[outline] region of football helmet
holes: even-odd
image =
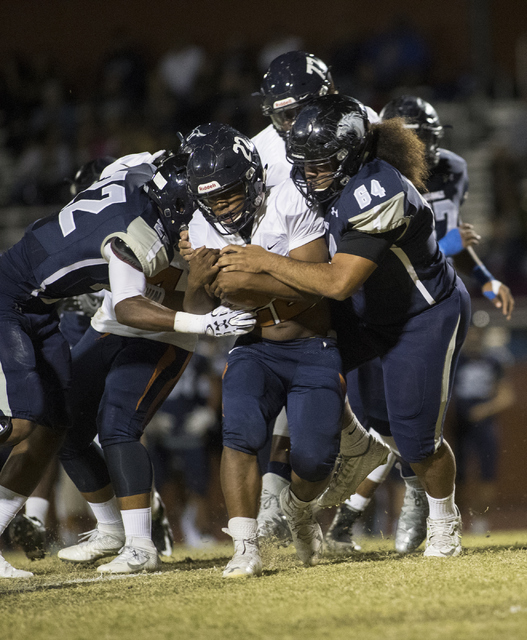
[[[70,184],[70,192],[72,196],[76,196],[80,192],[86,189],[98,180],[103,170],[117,159],[110,156],[104,156],[92,160],[84,164],[79,168]]]
[[[310,202],[326,202],[345,186],[350,179],[370,157],[372,148],[372,138],[367,113],[363,104],[357,100],[343,95],[334,94],[317,98],[302,110],[295,120],[287,141],[287,159],[293,164],[292,177],[296,186]],[[306,179],[306,166],[314,167],[323,165],[328,169],[321,178]],[[332,182],[327,187],[328,179]]]
[[[187,166],[187,179],[190,192],[197,206],[209,223],[223,235],[238,233],[248,237],[252,228],[252,222],[265,197],[264,171],[258,152],[250,139],[228,125],[217,123],[210,123],[198,128],[201,135],[195,135],[196,129],[187,137],[186,149],[192,149]],[[223,214],[213,211],[213,205],[219,196],[223,196],[227,199],[233,193],[239,193],[239,205]]]
[[[263,78],[259,94],[262,98],[262,111],[265,116],[270,117],[277,132],[285,139],[291,124],[303,106],[315,97],[325,95],[330,92],[333,86],[332,76],[326,64],[316,56],[302,51],[292,51],[281,55],[273,60]]]
[[[444,132],[437,113],[431,104],[420,98],[413,96],[404,95],[390,101],[384,106],[379,115],[382,121],[397,117],[403,118],[406,122],[405,127],[414,131],[426,146],[426,150],[425,154],[427,163],[430,168],[435,167],[439,161],[439,142],[442,137]]]
[[[188,193],[186,175],[186,169],[188,154],[184,153],[169,154],[161,158],[156,171],[153,176],[143,187],[145,191],[158,207],[162,214],[161,218],[170,231],[171,225],[177,225],[177,229],[189,223],[194,210],[192,199]]]

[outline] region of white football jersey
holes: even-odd
[[[119,323],[116,318],[111,292],[105,290],[103,303],[92,319],[91,324],[94,329],[101,333],[112,333],[120,336],[142,338],[168,343],[189,351],[194,351],[197,340],[196,334],[187,334],[175,332],[154,332],[142,330]],[[163,288],[166,292],[185,291],[188,279],[188,264],[177,252],[169,267],[154,276],[146,278],[148,283]]]
[[[295,186],[291,179],[288,179],[267,191],[265,200],[254,220],[251,237],[251,244],[261,246],[268,250],[283,256],[288,256],[290,251],[302,246],[324,235],[324,219],[317,209],[311,208]],[[191,246],[195,249],[202,246],[220,249],[230,244],[245,245],[245,241],[239,233],[224,235],[209,223],[198,209],[194,214],[189,226],[189,235]]]
[[[290,178],[267,191],[266,200],[258,212],[253,223],[251,243],[283,256],[288,256],[291,251],[324,236],[324,219],[317,211],[309,207],[306,201],[294,185]],[[245,245],[245,240],[238,234],[223,235],[205,219],[198,210],[194,215],[189,226],[189,236],[192,247],[197,248],[202,246],[219,249],[230,244]],[[257,319],[259,326],[264,327],[274,325],[292,319],[314,305],[311,301],[288,301],[277,299],[258,310]]]
[[[254,136],[252,140],[260,156],[263,166],[266,167],[266,178],[265,182],[267,187],[273,187],[290,177],[292,166],[286,159],[286,150],[285,141],[281,138],[272,125],[270,125]]]
[[[129,154],[118,159],[103,169],[100,178],[101,179],[111,176],[116,172],[133,166],[137,166],[145,163],[152,164],[156,158],[163,154],[166,150],[161,150],[152,154],[148,152],[144,152],[132,154]]]

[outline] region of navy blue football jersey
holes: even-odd
[[[460,208],[466,197],[468,190],[468,175],[466,162],[463,158],[448,150],[440,148],[439,153],[439,163],[432,169],[427,182],[428,192],[423,196],[432,208],[434,213],[437,239],[441,240],[448,232],[458,227],[460,222],[459,217]]]
[[[108,263],[103,254],[105,245],[114,238],[120,238],[128,245],[137,258],[146,277],[152,276],[168,267],[174,253],[173,244],[176,238],[170,238],[159,216],[158,209],[145,192],[143,186],[153,175],[154,167],[148,163],[113,173],[115,174],[94,184],[79,194],[58,213],[39,220],[29,226],[21,240],[0,257],[0,291],[22,302],[34,297],[56,299],[88,293],[109,287]]]
[[[394,167],[379,159],[374,159],[353,176],[326,214],[325,220],[331,257],[337,252],[361,256],[377,263],[377,268],[351,300],[358,316],[369,323],[384,325],[402,322],[434,305],[452,292],[456,274],[439,249],[434,232],[434,218],[431,208],[410,182]]]

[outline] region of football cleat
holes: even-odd
[[[427,518],[427,532],[426,545],[424,553],[424,557],[436,557],[443,558],[459,556],[462,552],[461,539],[462,522],[459,510],[456,505],[456,516],[443,519],[435,519]]]
[[[344,555],[359,551],[362,549],[351,537],[353,524],[361,517],[362,512],[352,508],[343,503],[338,509],[330,526],[325,536],[325,542],[326,550],[331,553]]]
[[[256,576],[262,575],[262,564],[257,537],[251,538],[235,538],[228,528],[223,528],[222,531],[233,537],[235,553],[224,569],[222,576],[225,578],[234,578]]]
[[[28,516],[22,513],[17,515],[10,524],[9,529],[9,537],[12,542],[18,544],[24,551],[27,557],[32,560],[41,559],[45,557],[47,547],[46,534],[46,530],[44,524],[36,518]]]
[[[365,453],[356,456],[338,455],[333,474],[326,490],[317,499],[318,505],[323,508],[340,505],[354,493],[361,482],[377,467],[386,463],[390,450],[385,444],[372,435],[368,433],[369,444]]]
[[[158,493],[157,495],[157,508],[155,512],[152,509],[152,540],[158,552],[165,557],[170,557],[172,554],[174,538],[172,530],[166,514],[166,508]]]
[[[124,529],[119,533],[104,531],[104,525],[99,524],[97,528],[79,535],[80,541],[78,544],[59,550],[58,555],[59,559],[69,562],[80,563],[91,563],[101,558],[117,554],[123,546],[125,542]]]
[[[417,489],[406,484],[404,499],[397,525],[395,536],[395,548],[398,553],[403,555],[415,551],[425,539],[427,534],[427,519],[429,512],[429,507],[426,492],[422,489]]]
[[[160,562],[156,547],[152,541],[145,539],[129,538],[125,546],[122,547],[118,554],[111,562],[101,565],[97,568],[97,572],[103,574],[127,574],[154,571],[160,567]]]
[[[303,503],[307,506],[299,506],[289,487],[285,487],[280,494],[280,502],[282,510],[287,520],[292,536],[293,543],[295,547],[297,555],[306,566],[313,566],[317,564],[323,547],[323,537],[321,528],[314,515],[311,503]]]
[[[28,578],[33,577],[34,574],[28,571],[20,570],[16,569],[5,560],[0,553],[0,578]]]
[[[262,489],[259,512],[257,517],[258,527],[258,537],[260,541],[264,540],[277,543],[278,545],[285,546],[291,543],[292,539],[287,520],[280,506],[280,496],[272,493],[266,489]]]

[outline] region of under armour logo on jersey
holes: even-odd
[[[331,207],[330,214],[331,215],[337,217],[338,217],[338,209],[334,207]]]

